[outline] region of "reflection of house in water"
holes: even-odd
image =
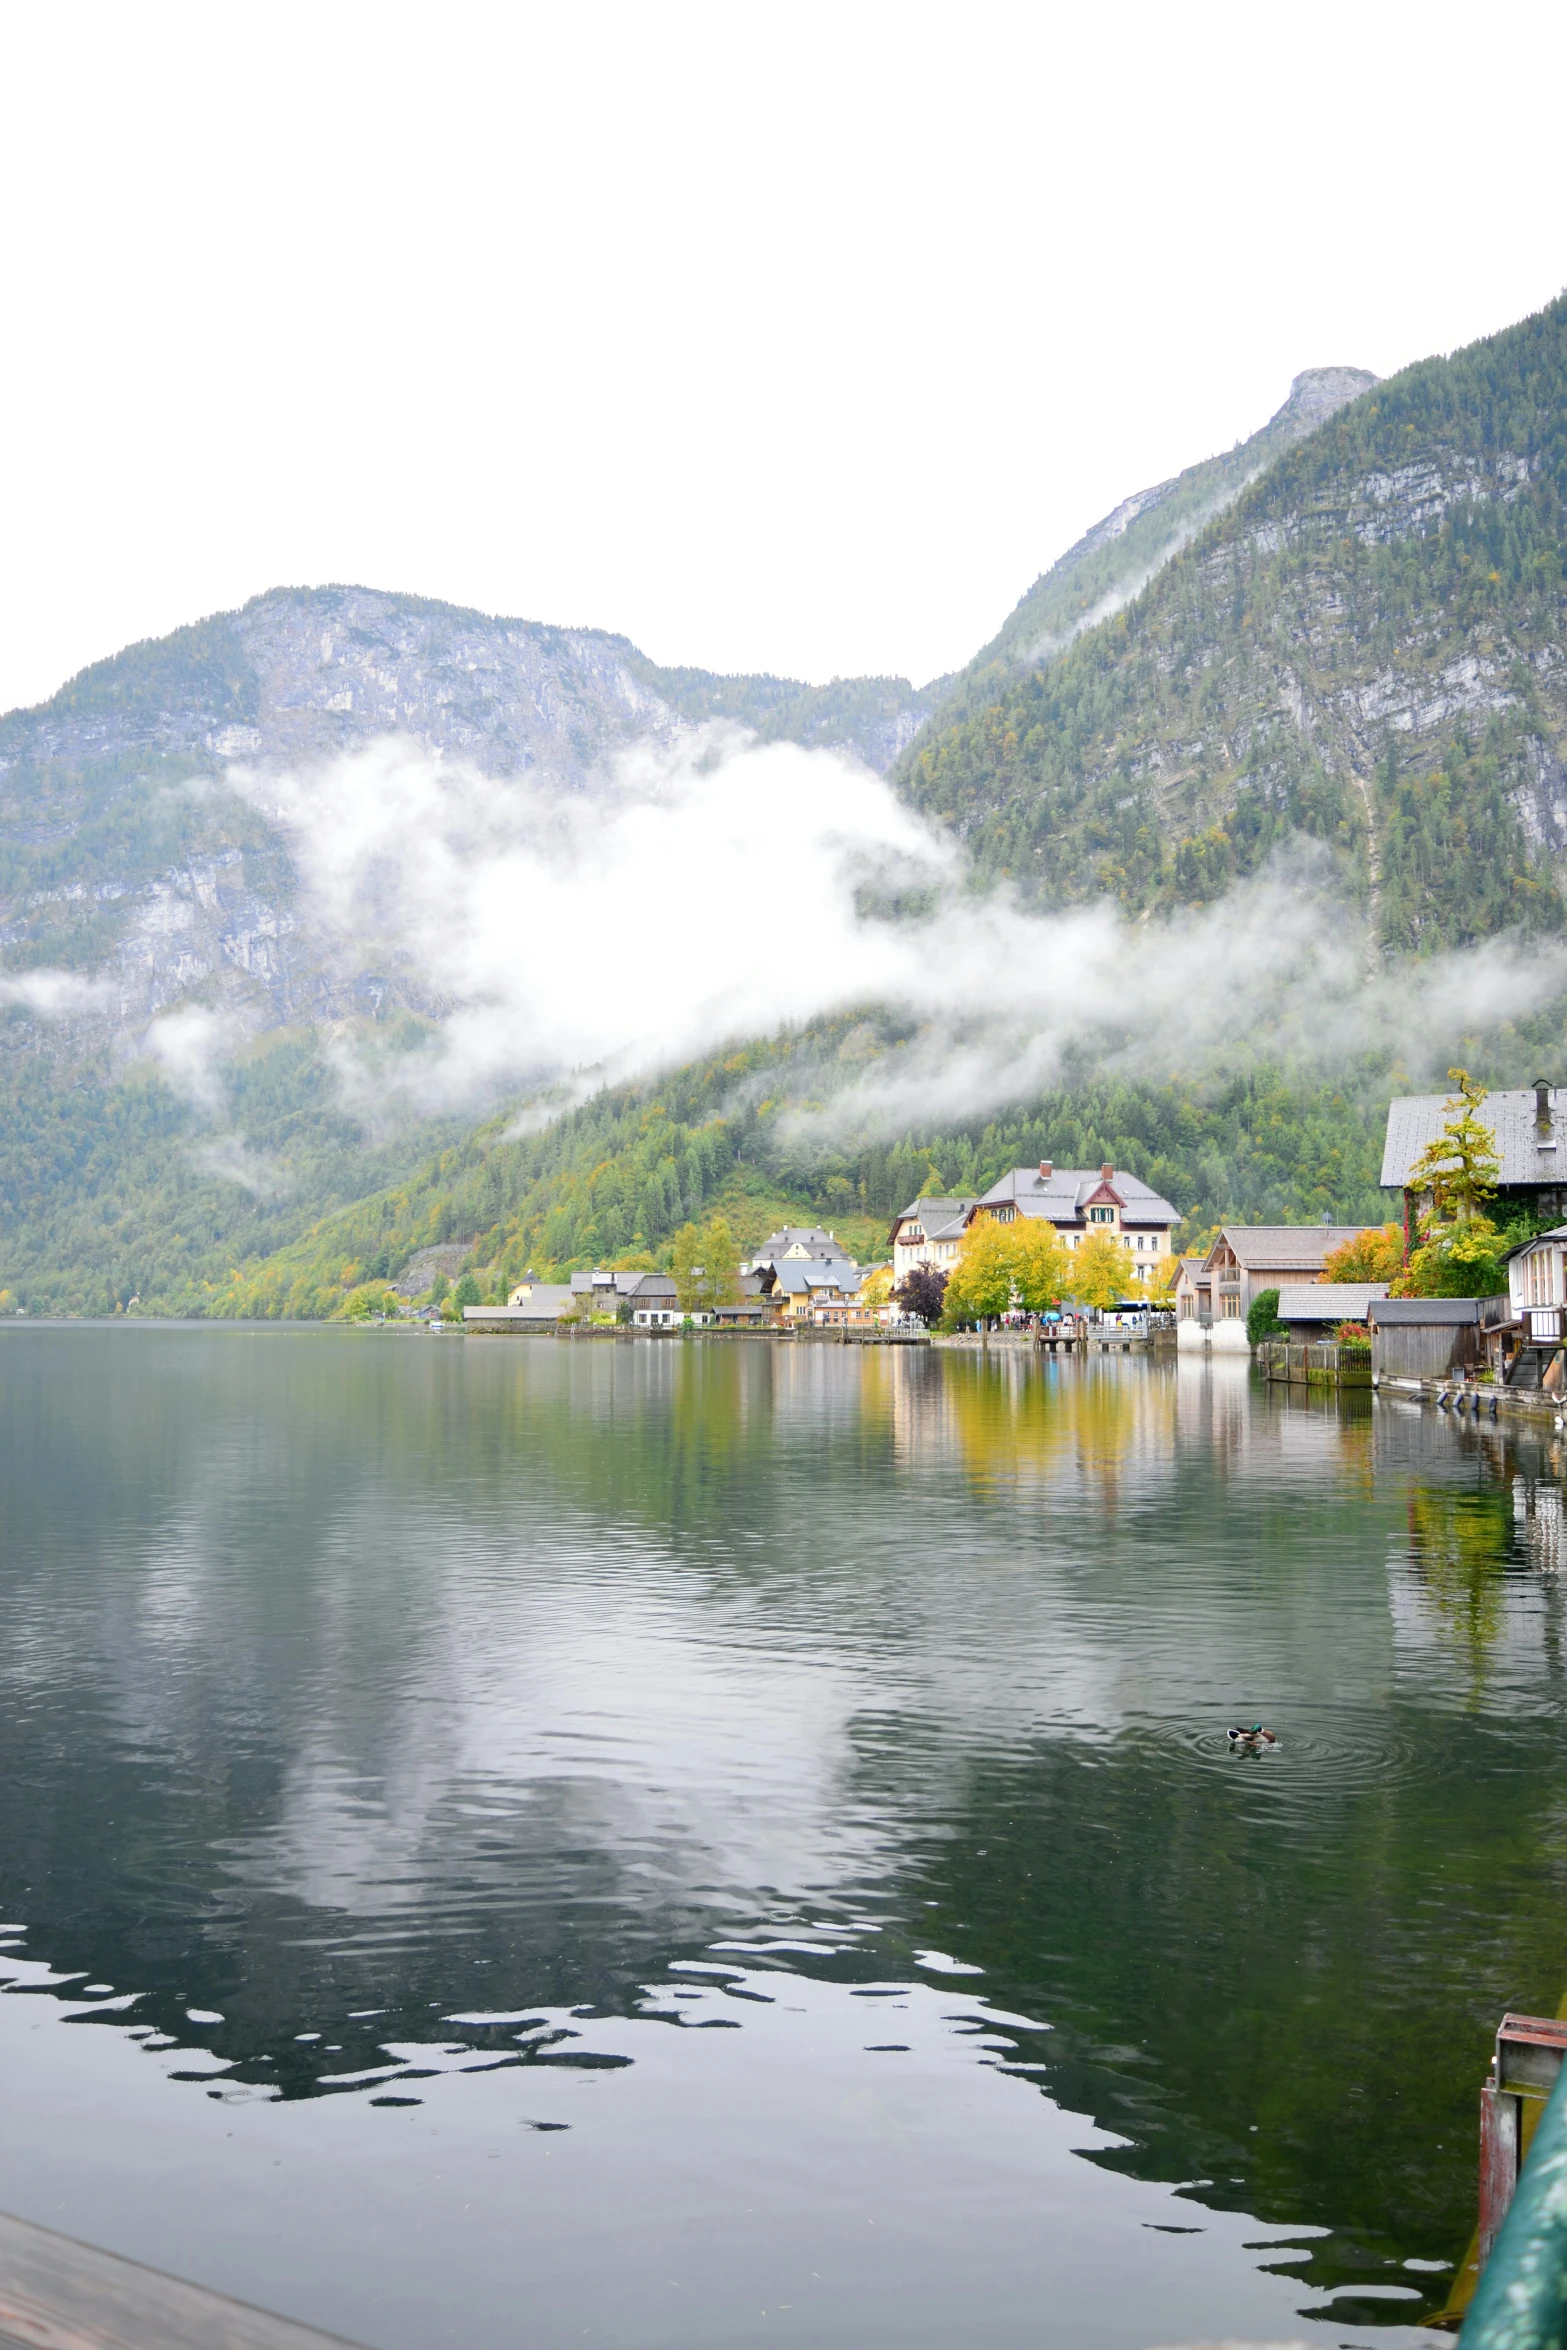
[[[1402,1534],[1390,1543],[1387,1571],[1396,1656],[1431,1695],[1471,1697],[1479,1684],[1555,1703],[1563,1676],[1564,1607],[1561,1580],[1563,1503],[1561,1446],[1489,1427],[1453,1437],[1443,1457],[1433,1457],[1428,1426],[1416,1406],[1383,1406],[1376,1416],[1378,1477],[1389,1480],[1402,1472],[1406,1481]]]
[[[1561,1567],[1563,1507],[1561,1485],[1555,1480],[1515,1474],[1512,1486],[1514,1537],[1529,1566],[1542,1573],[1558,1573]]]

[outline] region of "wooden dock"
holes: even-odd
[[[0,2344],[36,2350],[345,2350],[343,2338],[303,2326],[5,2214],[0,2214]]]

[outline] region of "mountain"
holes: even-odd
[[[944,700],[944,723],[949,724],[992,696],[1010,672],[1039,667],[1089,627],[1123,607],[1205,525],[1226,509],[1270,464],[1354,398],[1375,386],[1377,378],[1365,370],[1339,367],[1308,370],[1294,378],[1287,401],[1259,431],[1227,453],[1196,464],[1171,479],[1128,497],[1070,548],[1029,589],[996,635],[952,681]]]
[[[1556,865],[1567,837],[1560,674],[1567,320],[1560,305],[1507,334],[1379,385],[1353,370],[1315,370],[1252,441],[1127,502],[1041,578],[974,664],[921,693],[894,679],[801,684],[656,667],[621,637],[505,620],[357,588],[281,591],[88,670],[44,706],[0,719],[0,1282],[36,1310],[334,1311],[432,1239],[460,1243],[490,1276],[632,1249],[664,1254],[679,1222],[721,1200],[747,1236],[786,1210],[873,1228],[930,1167],[967,1188],[1034,1156],[1132,1161],[1195,1218],[1372,1214],[1378,1108],[1398,1073],[1379,1063],[1330,1087],[1257,1072],[1206,1089],[1113,1082],[1092,1071],[996,1120],[854,1147],[803,1141],[846,1056],[897,1055],[904,1036],[881,1015],[746,1046],[647,1087],[621,1088],[518,1137],[515,1105],[497,1119],[395,1116],[340,1082],[349,1045],[358,1071],[422,1047],[446,1008],[317,940],[287,842],[228,770],[302,768],[396,731],[492,776],[547,780],[564,802],[598,794],[616,752],[715,718],[776,738],[850,747],[967,844],[976,871],[1046,905],[1110,892],[1144,913],[1214,896],[1297,834],[1338,860],[1346,920],[1369,910],[1386,954],[1561,918]],[[188,1064],[143,1057],[154,1016],[216,1020],[238,1008],[245,1017]]]
[[[1567,870],[1567,668],[1562,654],[1567,595],[1567,297],[1516,327],[1362,392],[1280,457],[1164,566],[1129,606],[1026,672],[996,670],[982,691],[969,679],[893,770],[899,789],[964,840],[982,877],[1007,877],[1026,898],[1053,905],[1109,893],[1139,912],[1214,898],[1295,835],[1324,844],[1336,862],[1346,915],[1369,922],[1375,955],[1427,952],[1512,928],[1559,929]]]
[[[359,1011],[353,984],[329,983],[292,917],[293,882],[283,841],[222,779],[231,760],[264,770],[306,766],[396,732],[496,776],[531,776],[566,794],[593,790],[616,753],[638,743],[666,744],[689,725],[722,718],[773,738],[846,749],[883,770],[940,700],[894,679],[840,680],[819,688],[772,677],[720,677],[694,669],[662,670],[620,636],[491,617],[420,599],[349,587],[277,591],[90,667],[41,707],[0,716],[0,948],[11,971],[38,963],[74,971],[113,967],[126,1027],[204,984],[240,985],[269,1024]]]

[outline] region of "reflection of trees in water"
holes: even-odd
[[[1511,1544],[1512,1516],[1508,1495],[1495,1489],[1464,1490],[1411,1486],[1406,1505],[1410,1563],[1440,1636],[1467,1655],[1472,1697],[1478,1697],[1488,1657],[1502,1626],[1504,1609],[1502,1565]]]
[[[981,1485],[1016,1488],[1062,1482],[1091,1490],[1101,1510],[1113,1514],[1125,1477],[1172,1455],[1176,1396],[1170,1381],[1147,1376],[1147,1365],[1092,1361],[1043,1364],[1030,1352],[1001,1351],[938,1357],[903,1385],[894,1402],[899,1460],[911,1466],[956,1468]]]

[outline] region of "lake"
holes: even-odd
[[[487,1341],[327,1329],[8,1325],[0,1333],[0,1981],[0,2207],[384,2349],[781,2344],[1135,2350],[1227,2338],[1394,2345],[1443,2300],[1474,2223],[1477,2090],[1505,2007],[1555,2014],[1567,1987],[1560,1446],[1377,1399],[1269,1391],[1241,1364],[732,1342]],[[1225,1727],[1263,1718],[1278,1749],[1234,1755]]]

